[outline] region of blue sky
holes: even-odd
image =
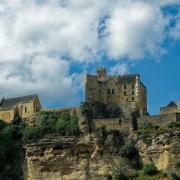
[[[109,74],[116,74],[136,73],[140,74],[143,82],[146,86],[148,90],[148,102],[149,112],[152,114],[158,114],[160,106],[166,105],[169,101],[180,99],[180,78],[179,74],[180,56],[180,0],[153,0],[149,1],[141,0],[90,0],[27,0],[2,0],[0,3],[0,87],[0,95],[5,98],[36,93],[39,94],[43,107],[58,107],[78,105],[84,100],[83,91],[83,78],[85,73],[95,73],[97,66],[103,66],[107,68]]]

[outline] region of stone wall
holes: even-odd
[[[0,119],[6,122],[7,123],[11,123],[15,116],[16,112],[16,107],[15,109],[5,110],[1,110],[0,113]]]
[[[110,106],[113,104],[127,102],[131,103],[131,102],[135,103],[140,112],[140,115],[146,115],[147,113],[147,92],[145,87],[140,80],[140,76],[138,75],[134,75],[114,76],[106,76],[106,74],[102,68],[99,73],[99,70],[97,75],[94,75],[86,74],[85,81],[85,101],[91,103],[100,102],[106,104],[108,105],[106,106]]]
[[[44,108],[41,110],[48,112],[55,113],[55,114],[60,116],[63,112],[75,113],[76,115],[79,111],[79,107],[66,107],[62,108]]]
[[[137,109],[136,102],[120,102],[122,103],[117,103],[117,106],[120,107],[125,117],[130,118],[131,118],[131,113],[135,112]]]
[[[126,118],[109,118],[107,119],[93,119],[92,122],[92,127],[93,129],[97,128],[101,128],[104,127],[109,130],[113,130],[128,129],[128,130],[132,127],[130,119]]]
[[[160,112],[160,114],[167,114],[172,113],[176,113],[180,112],[180,109],[177,107],[161,107]]]
[[[165,125],[171,122],[173,122],[180,121],[180,113],[169,113],[171,114],[166,114],[151,116],[147,116],[139,117],[137,121],[138,121],[138,125],[144,124],[145,122],[149,122],[154,124],[155,125]]]

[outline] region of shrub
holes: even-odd
[[[120,175],[114,176],[113,175],[112,180],[128,180],[128,179],[125,175],[121,174]]]
[[[0,120],[0,131],[2,131],[7,125],[7,123],[3,122],[5,121]]]
[[[168,124],[167,127],[170,128],[179,128],[180,126],[180,122],[172,122]]]
[[[59,118],[57,121],[55,127],[56,125],[56,132],[62,135],[66,135],[66,128],[65,130],[66,125],[66,121],[63,120],[65,119]]]
[[[121,147],[119,153],[122,157],[135,158],[137,157],[138,153],[137,149],[136,148],[132,142],[128,142],[128,143]]]
[[[144,124],[140,126],[140,129],[144,129],[144,130],[148,129],[152,129],[156,128],[153,124],[149,122],[144,122],[146,123],[142,123]]]
[[[41,128],[43,133],[50,133],[55,132],[55,128],[56,130],[55,125],[57,120],[57,116],[56,118],[52,113],[46,112],[44,112],[42,111],[39,116],[39,121],[40,121],[39,125]]]
[[[79,131],[78,118],[74,115],[72,115],[68,112],[66,112],[62,113],[60,118],[56,116],[52,113],[44,112],[42,110],[39,117],[40,123],[39,125],[41,129],[43,134],[46,133],[53,133],[55,132],[61,135],[75,135],[75,136],[79,135]]]
[[[75,136],[79,135],[79,131],[80,133],[79,128],[78,121],[77,117],[73,116],[70,116],[70,121],[68,121],[67,128],[67,135],[75,135]]]
[[[23,141],[26,142],[29,140],[36,139],[40,137],[41,133],[41,129],[37,127],[27,127],[23,129],[22,132],[23,137],[22,138]]]
[[[152,163],[150,164],[148,164],[144,165],[143,169],[143,173],[147,175],[154,175],[158,173],[158,171],[154,164]]]
[[[93,131],[93,132],[96,136],[101,137],[102,135],[102,129],[100,128],[95,128]]]
[[[180,177],[174,173],[172,173],[171,176],[172,180],[180,180]]]
[[[3,136],[7,138],[13,139],[14,136],[16,132],[15,133],[16,130],[14,125],[9,125],[5,127],[2,132]]]

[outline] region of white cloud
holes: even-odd
[[[161,51],[161,45],[166,35],[164,31],[165,28],[168,23],[167,20],[163,16],[160,9],[149,4],[144,2],[136,2],[131,4],[127,3],[120,3],[114,10],[111,15],[108,26],[107,31],[110,33],[106,40],[107,46],[110,57],[117,59],[123,57],[128,57],[132,59],[136,59],[143,58],[147,54],[153,55],[160,51]]]
[[[180,40],[180,11],[179,9],[179,13],[176,18],[176,24],[175,25],[170,32],[171,37],[176,40]]]
[[[150,1],[137,0],[133,1],[115,0],[111,1],[107,0],[17,0],[5,1],[0,1],[0,88],[0,92],[1,96],[12,96],[31,93],[37,93],[41,94],[44,104],[52,103],[56,100],[57,103],[63,103],[69,101],[78,101],[77,96],[77,90],[82,89],[82,72],[76,73],[72,72],[70,65],[78,63],[82,70],[90,64],[94,64],[101,59],[104,54],[116,60],[126,57],[131,60],[141,58],[149,54],[155,56],[163,51],[161,45],[168,34],[165,31],[170,19],[162,15],[161,6],[170,5],[176,3],[180,3],[178,0]],[[125,73],[128,69],[127,65],[117,63],[117,65],[110,70],[115,73]],[[179,39],[179,22],[177,25],[170,33],[173,38]],[[105,21],[100,24],[100,19]],[[99,32],[101,28],[101,37]]]
[[[118,64],[110,68],[110,74],[115,75],[124,75],[128,73],[128,65],[123,63],[119,64]]]

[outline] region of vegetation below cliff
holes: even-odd
[[[146,123],[135,131],[128,129],[117,131],[111,131],[104,128],[92,130],[91,134],[81,134],[79,128],[79,123],[76,115],[67,112],[63,113],[59,116],[49,112],[41,112],[38,118],[38,125],[35,127],[28,127],[21,122],[16,122],[13,124],[7,124],[1,121],[0,122],[0,177],[4,177],[3,180],[9,179],[18,180],[23,179],[24,156],[26,156],[27,162],[27,179],[47,179],[52,176],[53,180],[60,178],[68,179],[73,179],[73,177],[80,179],[86,178],[90,179],[102,177],[108,179],[124,179],[145,180],[152,179],[156,180],[160,179],[165,180],[178,180],[179,162],[179,148],[180,126],[179,122],[169,124],[165,126],[158,127],[148,123]],[[26,155],[25,154],[23,148],[25,146]],[[41,178],[37,175],[41,174]]]
[[[0,177],[3,177],[3,180],[8,180],[10,179],[15,180],[19,180],[23,179],[23,166],[25,153],[23,147],[28,141],[35,141],[41,138],[47,134],[56,134],[61,136],[72,135],[76,136],[76,138],[79,134],[78,120],[77,117],[68,113],[63,113],[60,118],[56,116],[52,113],[44,112],[42,111],[39,115],[38,120],[39,124],[35,127],[29,127],[25,124],[19,119],[18,121],[13,121],[13,123],[12,124],[8,124],[3,121],[0,120]]]
[[[9,179],[15,180],[19,180],[23,179],[23,165],[24,159],[23,161],[24,155],[22,145],[19,140],[21,139],[21,135],[19,133],[19,126],[13,125],[9,125],[5,123],[2,121],[0,121],[0,178],[2,178],[4,180],[11,180]]]

